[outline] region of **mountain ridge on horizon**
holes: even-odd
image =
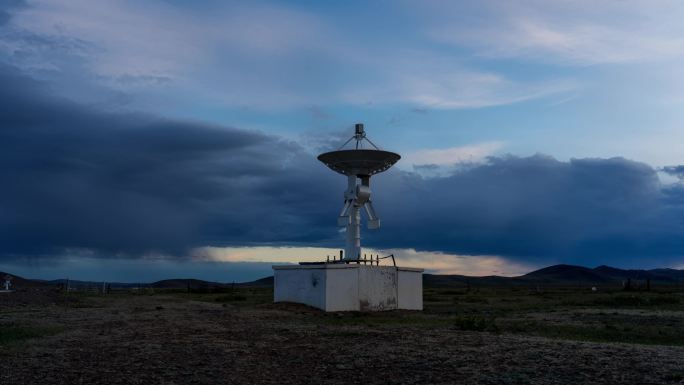
[[[655,284],[678,284],[684,281],[684,269],[665,268],[643,269],[624,269],[603,265],[592,268],[577,265],[563,264],[557,264],[535,270],[519,276],[509,277],[495,275],[483,276],[473,276],[454,274],[423,274],[424,286],[433,287],[455,286],[477,284],[489,286],[500,286],[530,284],[565,284],[588,283],[602,284],[619,283],[628,279],[639,280],[649,280]],[[173,288],[177,289],[189,287],[268,287],[273,285],[273,276],[268,276],[256,280],[243,282],[215,282],[192,278],[173,278],[144,283],[107,282],[111,287],[124,288],[144,287],[149,288]],[[52,285],[65,284],[67,279],[47,280],[25,278],[8,273],[0,272],[0,277],[7,275],[14,277],[14,284],[26,287],[40,285]],[[102,285],[103,281],[68,280],[71,287],[95,286]]]
[[[545,284],[560,285],[585,284],[621,284],[628,279],[635,280],[649,281],[654,284],[678,284],[684,281],[684,270],[669,268],[639,269],[623,269],[602,265],[592,268],[577,265],[563,264],[557,264],[535,270],[519,276],[507,277],[493,275],[476,277],[461,275],[450,275],[424,274],[424,280],[425,286],[431,287],[468,285],[477,284],[490,286],[503,285]]]

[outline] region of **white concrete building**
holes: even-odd
[[[274,301],[301,303],[327,311],[376,311],[400,309],[423,310],[422,269],[390,266],[372,266],[350,263],[321,263],[319,264],[293,265],[274,265]]]

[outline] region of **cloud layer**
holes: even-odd
[[[353,12],[348,18],[336,13],[316,12],[294,4],[221,2],[205,8],[159,1],[143,3],[106,0],[95,2],[85,0],[57,1],[36,0],[12,15],[12,20],[0,34],[0,58],[56,82],[67,76],[72,86],[79,84],[79,92],[72,91],[72,96],[87,100],[92,93],[87,88],[104,86],[121,91],[143,93],[137,97],[142,104],[148,98],[165,99],[166,103],[191,103],[198,98],[214,106],[248,106],[261,109],[307,107],[313,104],[362,106],[371,103],[382,105],[403,104],[440,109],[458,109],[505,105],[564,93],[577,87],[574,81],[541,77],[529,81],[511,78],[500,71],[480,69],[454,55],[428,48],[432,39],[425,38],[428,44],[410,41],[405,30],[396,28],[391,20],[405,17],[403,6],[374,10],[373,24],[381,24],[379,28],[396,31],[389,37],[349,25],[361,26]],[[423,27],[418,20],[406,19],[409,36],[424,35]],[[9,10],[0,14],[0,23],[9,20]]]
[[[1,192],[0,242],[3,254],[49,253],[68,248],[89,248],[112,254],[168,253],[182,255],[189,246],[208,243],[294,242],[326,238],[325,227],[320,226],[320,199],[313,204],[310,197],[334,197],[326,183],[312,183],[313,180],[331,180],[330,176],[296,145],[266,134],[192,122],[172,121],[139,114],[110,114],[50,97],[42,85],[24,77],[11,68],[3,66],[0,70],[0,99],[5,101],[0,107],[0,174],[7,183]]]
[[[586,264],[615,263],[642,265],[661,265],[680,260],[684,251],[684,213],[682,203],[684,191],[681,184],[661,186],[656,171],[648,165],[621,158],[603,159],[573,159],[566,163],[544,155],[523,158],[511,156],[490,158],[488,164],[465,167],[448,177],[424,179],[414,175],[394,173],[381,180],[383,191],[393,191],[377,203],[381,207],[402,207],[401,211],[387,209],[383,242],[393,242],[394,247],[410,247],[443,250],[463,254],[479,254],[500,255],[530,261],[561,261]]]
[[[0,132],[0,176],[5,183],[0,192],[0,255],[6,259],[88,252],[94,256],[189,256],[191,249],[204,246],[289,245],[339,247],[344,241],[334,224],[340,206],[345,179],[324,168],[306,148],[273,135],[189,121],[168,120],[141,114],[113,114],[53,97],[42,84],[22,75],[16,68],[0,67]],[[680,183],[661,187],[655,168],[622,158],[560,161],[546,155],[490,157],[483,163],[459,165],[449,176],[429,178],[395,168],[373,179],[374,198],[384,226],[379,232],[364,231],[364,241],[369,247],[414,249],[456,254],[497,256],[524,263],[563,262],[592,264],[607,263],[650,266],[680,263],[684,248],[684,189]]]
[[[668,0],[651,1],[603,2],[598,4],[586,1],[552,1],[525,0],[514,4],[497,1],[484,1],[478,9],[479,16],[490,22],[479,26],[466,18],[472,14],[458,11],[464,8],[463,4],[452,2],[432,2],[430,7],[432,26],[427,33],[440,42],[474,47],[482,56],[504,58],[520,58],[580,66],[660,61],[684,56],[684,37],[680,21],[683,10],[681,2]]]

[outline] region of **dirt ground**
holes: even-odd
[[[327,314],[300,305],[223,301],[208,301],[204,298],[171,294],[138,295],[120,294],[66,298],[49,292],[34,304],[28,296],[19,302],[0,299],[0,327],[11,331],[19,327],[37,332],[30,339],[8,333],[0,355],[0,384],[355,384],[653,384],[684,383],[684,346],[673,346],[574,341],[503,332],[464,330],[434,315],[410,312],[392,312],[375,315],[357,313]]]

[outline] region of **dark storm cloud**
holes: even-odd
[[[5,258],[63,253],[68,248],[88,249],[102,256],[162,253],[184,257],[192,247],[211,245],[299,245],[342,246],[344,235],[337,232],[335,217],[342,205],[343,177],[329,171],[299,145],[266,134],[193,122],[166,120],[146,115],[106,113],[49,96],[43,85],[24,77],[11,67],[0,67],[0,155],[0,252]],[[566,162],[540,155],[524,158],[511,156],[490,158],[486,164],[464,167],[447,177],[427,178],[395,169],[373,178],[374,199],[384,228],[376,232],[364,231],[364,244],[380,248],[401,247],[465,254],[499,255],[519,260],[658,265],[677,260],[684,250],[684,188],[678,184],[662,188],[653,167],[625,159],[576,159]]]
[[[378,198],[379,210],[385,213],[385,228],[377,242],[392,243],[398,247],[413,247],[471,254],[494,254],[523,259],[564,261],[590,264],[607,263],[659,264],[680,259],[684,252],[684,191],[680,185],[662,188],[655,170],[648,165],[620,158],[606,159],[574,159],[568,162],[562,162],[546,156],[538,155],[525,158],[513,157],[491,158],[488,164],[464,169],[446,178],[423,179],[415,175],[393,173],[375,183],[385,196]],[[402,210],[390,210],[389,207],[402,207]]]
[[[169,121],[142,115],[107,114],[47,96],[42,85],[23,77],[10,67],[2,67],[0,73],[0,159],[0,175],[4,182],[0,194],[0,242],[4,256],[55,253],[66,248],[88,248],[110,255],[119,253],[130,255],[151,252],[184,254],[189,247],[207,244],[241,244],[324,239],[326,234],[318,233],[320,211],[310,197],[332,197],[325,185],[311,180],[331,180],[331,176],[298,146],[264,134],[191,122]]]

